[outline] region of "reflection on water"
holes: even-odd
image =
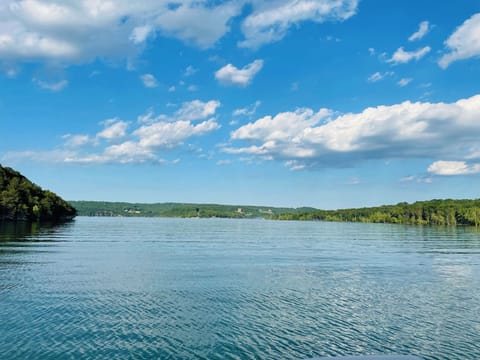
[[[62,234],[67,229],[73,226],[74,222],[72,221],[54,224],[54,223],[21,222],[4,222],[0,221],[0,244],[3,242],[38,241],[48,241],[48,237],[57,233]]]
[[[204,219],[80,218],[76,222],[52,227],[37,227],[30,225],[0,227],[0,352],[2,359],[41,358],[109,359],[116,358],[165,359],[299,359],[317,356],[357,354],[415,354],[427,359],[480,359],[480,232],[474,228],[442,228],[371,224]]]
[[[19,223],[11,222],[0,222],[0,242],[22,241],[22,240],[35,235],[38,231],[40,225],[37,223],[17,222]]]

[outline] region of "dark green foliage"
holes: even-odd
[[[26,221],[59,221],[73,218],[76,214],[76,210],[68,203],[52,192],[43,190],[38,186],[34,184],[18,172],[10,168],[0,166],[0,220],[8,220],[15,221],[19,220]]]
[[[476,200],[436,200],[416,202],[412,204],[404,203],[367,208],[334,210],[316,210],[299,213],[282,214],[273,217],[276,219],[287,220],[310,220],[333,221],[363,222],[405,224],[426,225],[441,225],[454,226],[458,225],[473,226],[480,226],[480,199]]]
[[[214,217],[225,218],[265,218],[269,219],[276,215],[287,213],[294,213],[300,211],[307,211],[308,208],[297,209],[268,207],[233,205],[203,204],[161,203],[151,204],[112,202],[78,201],[71,201],[71,203],[78,211],[79,215],[86,216],[115,216],[138,217],[193,217],[210,218]],[[315,210],[309,207],[308,210]]]

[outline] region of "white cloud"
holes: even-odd
[[[150,123],[154,121],[154,113],[152,107],[145,112],[145,113],[138,116],[137,119],[137,123],[143,124],[146,123]]]
[[[418,183],[429,184],[433,183],[433,179],[431,177],[425,176],[417,176],[409,175],[411,176],[407,176],[400,179],[399,182],[404,183],[409,183],[414,182]]]
[[[79,134],[77,135],[67,134],[61,137],[66,140],[65,141],[65,146],[74,148],[82,146],[89,144],[92,140],[89,135]]]
[[[72,150],[53,150],[49,151],[14,151],[8,152],[0,156],[1,161],[21,160],[26,159],[30,160],[34,162],[59,163],[64,162],[66,158],[71,156],[75,156],[76,153]]]
[[[449,52],[441,57],[439,61],[439,66],[444,69],[448,67],[451,63],[456,61],[480,56],[480,13],[477,13],[465,21],[462,25],[458,27],[452,35],[445,41],[445,45]]]
[[[379,72],[375,72],[375,73],[368,77],[367,81],[370,82],[376,82],[382,80],[384,76]]]
[[[245,1],[230,1],[217,5],[205,0],[179,0],[174,3],[179,6],[172,6],[172,2],[167,0],[140,0],[136,1],[120,0],[85,0],[71,1],[43,0],[4,0],[0,5],[0,58],[11,61],[50,61],[68,64],[90,62],[97,58],[127,58],[135,55],[143,50],[146,41],[158,33],[175,37],[201,47],[210,47],[228,31],[230,20],[240,12],[241,6]]]
[[[261,104],[261,103],[262,102],[257,100],[255,103],[247,107],[235,109],[232,113],[233,116],[250,116],[254,115],[256,111]]]
[[[304,164],[300,164],[298,161],[294,160],[290,160],[285,162],[285,166],[289,168],[289,170],[293,171],[297,171],[305,169],[306,166]]]
[[[110,141],[117,140],[124,138],[127,134],[127,129],[129,125],[128,122],[123,121],[116,118],[112,118],[101,123],[106,127],[95,136],[98,138],[102,138]]]
[[[343,21],[354,15],[358,5],[358,0],[229,0],[221,1],[199,0],[140,0],[136,1],[124,0],[65,0],[3,0],[0,4],[0,58],[9,62],[45,62],[66,65],[92,62],[96,59],[131,60],[145,48],[146,42],[160,35],[177,38],[200,48],[208,48],[214,45],[229,31],[232,20],[241,13],[246,4],[250,5],[251,13],[242,21],[241,28],[245,39],[238,45],[254,48],[267,43],[281,39],[289,29],[306,21],[322,22],[329,21]]]
[[[396,64],[404,63],[408,63],[412,60],[417,60],[417,61],[423,57],[431,51],[431,49],[428,45],[424,47],[419,49],[418,50],[409,52],[410,51],[405,51],[403,47],[401,47],[393,54],[392,58],[388,60],[388,62],[392,62]]]
[[[368,108],[359,113],[351,113],[330,118],[333,113],[326,109],[316,112],[310,109],[299,109],[294,112],[287,112],[265,117],[240,127],[231,133],[232,143],[241,142],[239,146],[225,146],[224,151],[234,154],[244,154],[260,156],[270,156],[279,161],[293,160],[297,161],[296,165],[315,166],[342,166],[351,165],[359,161],[370,159],[413,158],[436,158],[447,157],[467,158],[478,149],[478,138],[480,138],[480,124],[477,120],[480,109],[480,95],[450,103],[406,102],[394,105]]]
[[[67,134],[63,136],[65,150],[59,151],[33,152],[29,151],[8,154],[10,158],[22,158],[37,159],[41,161],[49,161],[88,164],[111,163],[141,163],[148,162],[165,164],[169,163],[174,164],[180,160],[168,161],[159,156],[163,151],[175,149],[183,145],[188,139],[205,135],[220,128],[214,116],[221,103],[215,100],[205,102],[196,100],[183,103],[179,109],[170,115],[161,114],[156,116],[151,108],[143,114],[139,115],[136,122],[132,124],[117,118],[108,119],[100,123],[104,128],[95,135],[81,134]]]
[[[152,32],[153,30],[152,26],[148,25],[144,25],[144,26],[135,27],[132,31],[130,38],[135,44],[140,44],[146,41],[148,37]]]
[[[163,12],[156,18],[156,22],[164,33],[169,34],[185,41],[190,42],[202,48],[208,48],[215,44],[223,35],[229,31],[229,25],[230,19],[239,14],[242,2],[234,1],[224,3],[217,6],[212,6],[210,1],[184,1],[183,4],[179,1],[180,6]]]
[[[175,122],[160,122],[143,126],[134,132],[134,135],[139,138],[139,145],[144,148],[158,148],[169,149],[181,145],[188,138],[205,134],[219,128],[219,124],[214,119],[210,119],[195,125],[194,125],[189,121],[180,120]]]
[[[343,21],[349,18],[355,14],[358,6],[358,0],[280,0],[274,1],[263,1],[253,2],[255,5],[253,13],[247,16],[242,25],[242,29],[245,39],[239,43],[239,47],[257,48],[262,45],[280,40],[285,36],[290,28],[305,21],[311,21],[319,23],[330,21]]]
[[[403,78],[399,80],[397,84],[401,87],[404,87],[408,85],[413,79],[411,78]]]
[[[68,81],[66,80],[62,80],[54,82],[50,82],[44,81],[34,78],[33,77],[33,82],[37,84],[40,88],[48,90],[55,92],[61,91],[62,90],[68,86]]]
[[[158,87],[158,82],[156,78],[151,74],[143,74],[145,75],[141,75],[140,78],[142,81],[145,87],[149,88],[153,88]]]
[[[198,91],[198,86],[193,84],[192,84],[188,86],[187,89],[189,92],[193,92]]]
[[[185,69],[184,74],[184,76],[187,77],[194,75],[197,71],[198,73],[198,69],[197,69],[191,65],[190,65]]]
[[[231,137],[234,140],[240,139],[243,140],[260,140],[265,142],[274,141],[293,141],[296,136],[305,129],[313,126],[323,119],[325,119],[332,113],[327,109],[322,109],[316,113],[310,109],[299,109],[293,112],[280,113],[274,117],[268,116],[262,118],[253,123],[247,124],[232,132]]]
[[[440,160],[442,161],[437,161],[431,164],[428,168],[428,172],[437,175],[449,176],[458,175],[464,175],[475,174],[480,173],[480,163],[474,164],[468,164],[464,161],[446,161]]]
[[[221,103],[217,100],[211,100],[207,102],[204,102],[200,100],[195,100],[188,102],[184,102],[179,110],[176,111],[175,116],[176,119],[181,120],[193,121],[207,118],[214,115],[217,109],[220,107]]]
[[[372,74],[372,75],[368,77],[367,81],[373,83],[377,82],[384,79],[384,78],[388,76],[392,76],[394,73],[389,71],[384,73],[376,72]]]
[[[263,65],[263,60],[256,60],[251,63],[240,69],[237,68],[231,64],[229,64],[216,71],[215,78],[221,83],[225,85],[235,85],[239,86],[244,87],[248,86],[251,82],[256,74],[262,69]]]
[[[155,157],[154,153],[149,149],[140,145],[140,144],[133,141],[127,141],[120,144],[110,146],[105,149],[104,153],[104,157],[108,159],[109,162],[115,160],[122,163],[129,162],[143,162],[149,160],[153,160]]]
[[[419,28],[418,31],[412,34],[408,39],[410,41],[414,41],[422,39],[429,31],[430,30],[430,26],[428,21],[423,21],[419,24]]]
[[[415,180],[416,178],[415,176],[411,175],[404,177],[399,180],[401,182],[410,182]]]

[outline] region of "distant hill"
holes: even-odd
[[[233,205],[204,204],[184,203],[157,203],[153,204],[137,203],[113,202],[83,201],[73,201],[69,202],[77,209],[79,215],[84,216],[113,216],[136,217],[196,217],[209,218],[213,217],[226,218],[271,218],[276,215],[310,211],[315,209],[311,208],[302,208],[298,209],[290,208],[282,208],[263,206]]]
[[[51,191],[45,190],[34,184],[21,174],[13,169],[0,166],[0,221],[46,221],[53,222],[71,219],[76,216],[76,211],[74,207]]]
[[[391,223],[395,224],[465,226],[480,226],[480,200],[448,200],[439,200],[421,201],[410,204],[405,202],[394,205],[386,205],[374,207],[333,210],[321,210],[307,207],[299,208],[283,208],[263,206],[233,205],[182,203],[157,203],[153,204],[137,203],[86,201],[73,201],[69,202],[77,209],[79,216],[111,216],[134,217],[178,217],[182,218],[191,217],[210,218],[214,217],[221,218],[260,218],[278,220],[302,220],[348,222]]]
[[[411,204],[405,202],[394,205],[387,205],[375,207],[350,209],[332,210],[315,210],[286,214],[281,214],[273,217],[274,219],[285,220],[313,220],[326,221],[349,222],[386,223],[421,225],[472,226],[480,226],[480,199],[472,200],[458,200],[446,199],[442,200],[419,201]]]

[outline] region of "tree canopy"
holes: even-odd
[[[45,190],[29,181],[25,176],[10,168],[0,166],[0,220],[17,221],[52,221],[52,222],[71,219],[76,216],[76,211],[74,207],[51,191]]]
[[[439,200],[421,201],[410,204],[405,202],[394,205],[388,205],[366,208],[334,210],[317,210],[300,213],[282,214],[274,217],[275,219],[290,220],[311,220],[334,221],[363,222],[405,224],[424,225],[441,225],[454,226],[458,225],[473,226],[480,226],[480,199],[474,200],[457,200],[447,199],[445,200]]]

